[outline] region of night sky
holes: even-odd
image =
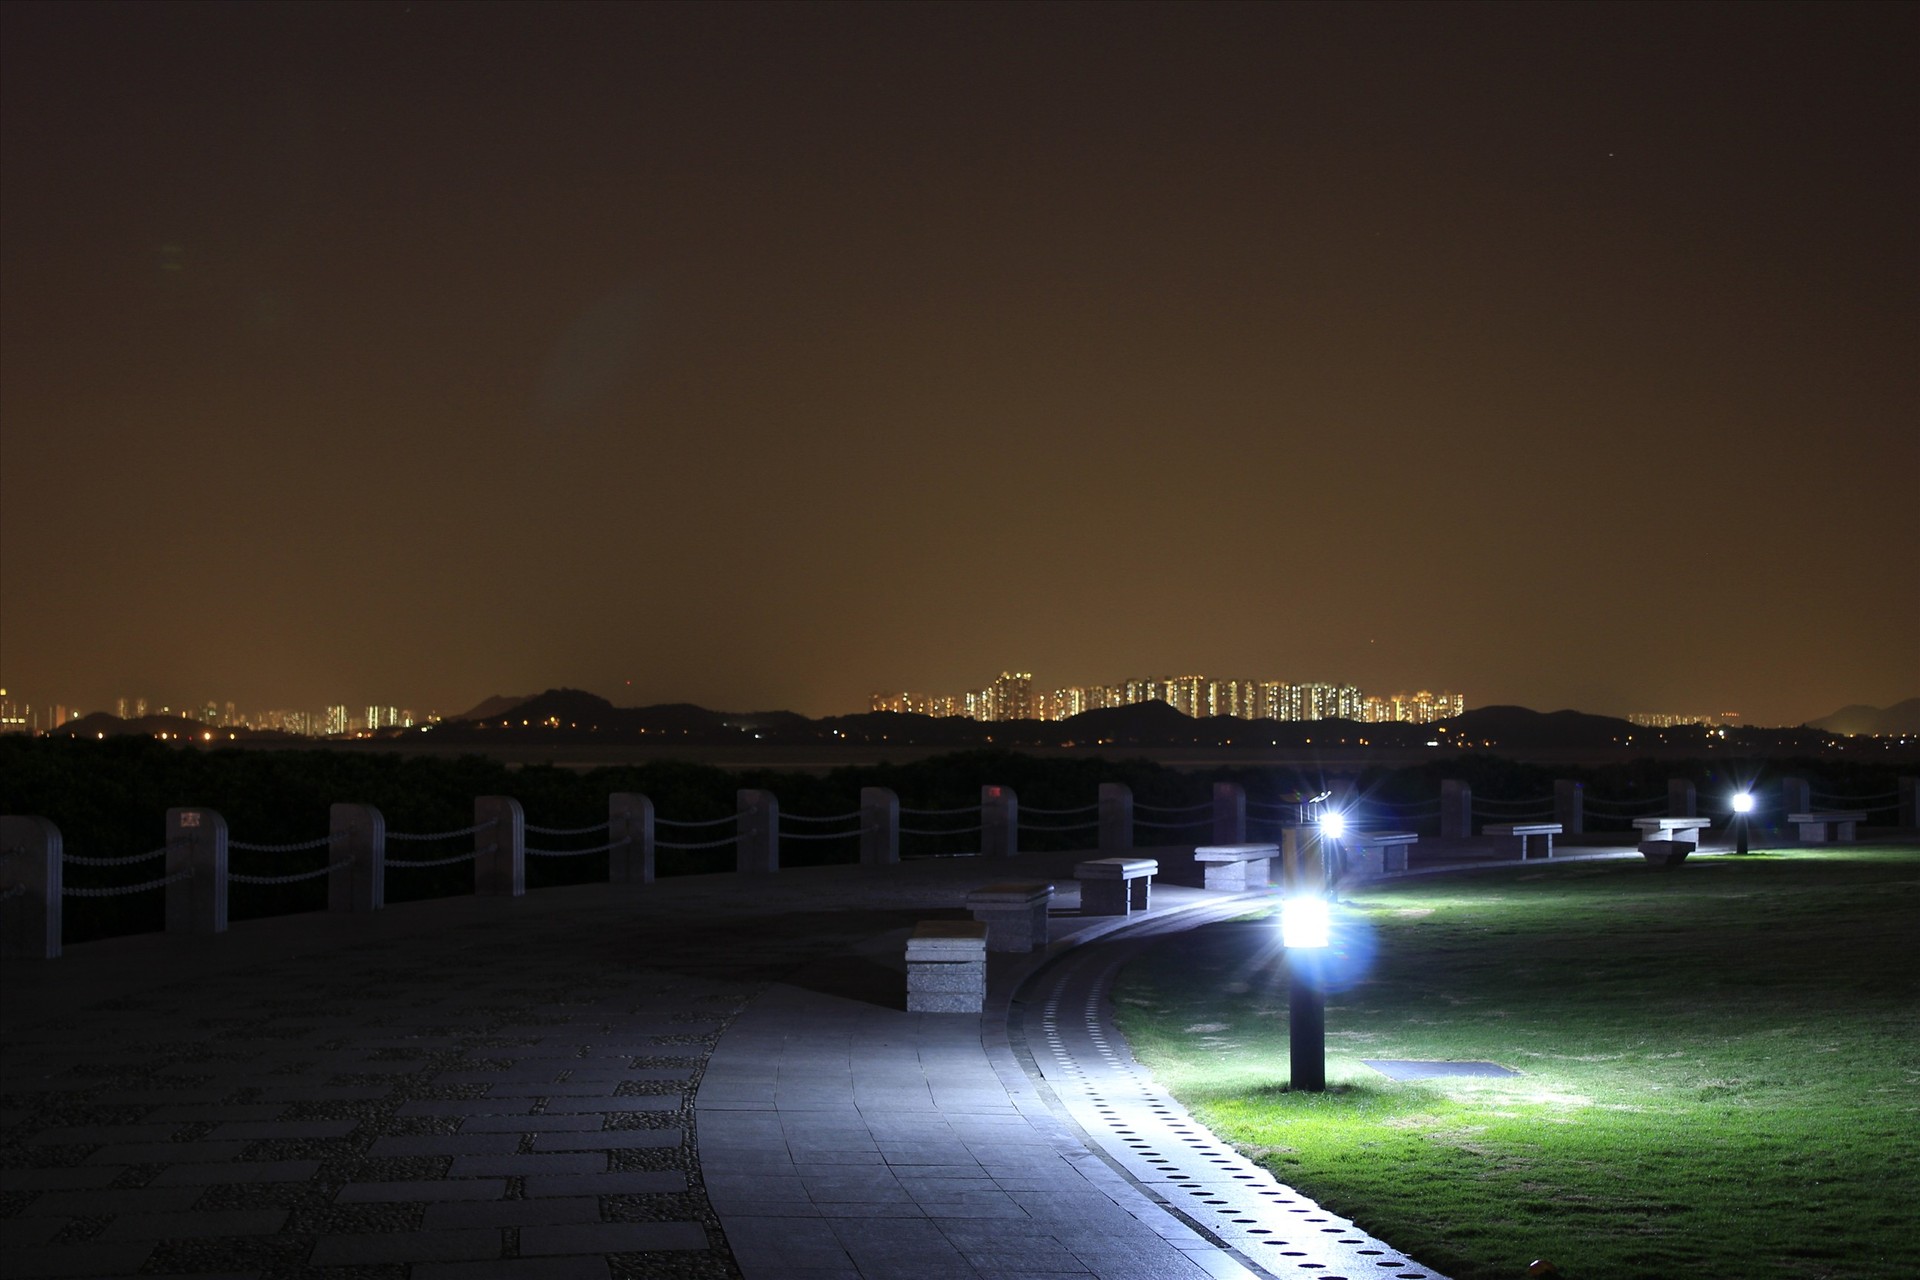
[[[458,712],[487,695],[573,684],[630,704],[686,700],[726,709],[857,710],[876,688],[961,692],[1011,666],[1049,687],[1183,673],[1465,691],[1468,701],[1607,712],[1729,710],[1772,724],[1920,694],[1920,12],[1916,5],[634,6],[13,4],[0,6],[4,340],[0,390],[0,679],[15,696],[99,710],[120,695],[269,707],[378,702]]]

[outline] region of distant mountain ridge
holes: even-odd
[[[1849,705],[1823,718],[1807,722],[1809,727],[1846,735],[1885,735],[1920,734],[1920,697],[1907,699],[1883,709],[1861,704]]]

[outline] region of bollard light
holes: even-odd
[[[1284,898],[1281,908],[1281,931],[1289,972],[1289,1017],[1290,1087],[1295,1090],[1325,1091],[1325,995],[1320,970],[1320,958],[1330,943],[1330,911],[1328,902],[1318,894],[1301,893]]]
[[[1346,828],[1346,819],[1343,813],[1336,810],[1328,810],[1318,818],[1317,825],[1320,837],[1322,868],[1330,893],[1344,876],[1346,869],[1344,854],[1341,840]]]
[[[1289,951],[1300,949],[1321,949],[1329,945],[1330,935],[1329,911],[1328,902],[1316,895],[1301,895],[1283,899],[1281,911],[1282,945]]]
[[[1736,842],[1736,855],[1744,855],[1748,853],[1748,816],[1754,808],[1754,799],[1750,791],[1743,790],[1736,793],[1732,798],[1733,820]]]

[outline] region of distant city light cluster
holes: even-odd
[[[1631,723],[1642,727],[1671,728],[1692,725],[1715,727],[1737,724],[1740,720],[1740,712],[1724,711],[1717,713],[1631,713],[1625,718]]]
[[[1134,679],[1115,684],[1036,691],[1030,672],[1004,672],[986,688],[958,694],[873,693],[869,710],[967,718],[984,721],[1060,720],[1092,710],[1161,701],[1195,718],[1227,716],[1253,720],[1308,721],[1337,718],[1367,723],[1428,723],[1461,714],[1465,707],[1463,694],[1425,691],[1373,696],[1350,684],[1219,679],[1196,675],[1153,679]]]
[[[363,710],[338,704],[319,710],[275,709],[242,713],[233,701],[210,701],[177,707],[153,703],[144,697],[120,697],[115,700],[114,715],[122,721],[155,717],[188,719],[213,728],[234,730],[275,731],[303,737],[348,736],[439,722],[436,711],[420,715],[410,708],[370,705]],[[37,704],[13,700],[0,688],[0,733],[45,733],[83,717],[87,712],[58,703]]]

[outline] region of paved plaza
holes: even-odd
[[[610,1277],[889,1278],[1388,1276],[1434,1280],[1434,1274],[1283,1187],[1201,1129],[1137,1067],[1105,1020],[1105,984],[1153,934],[1246,910],[1248,897],[1160,884],[1151,914],[1128,921],[1079,916],[1072,855],[1027,855],[986,868],[971,859],[543,890],[517,900],[465,898],[399,905],[366,917],[319,914],[241,923],[217,938],[153,935],[87,944],[52,962],[9,962],[0,1014],[0,1244],[8,1277],[174,1275],[360,1280],[606,1280]],[[905,1013],[904,940],[918,920],[958,917],[966,888],[1015,874],[1058,884],[1050,951],[991,957],[986,1015]]]

